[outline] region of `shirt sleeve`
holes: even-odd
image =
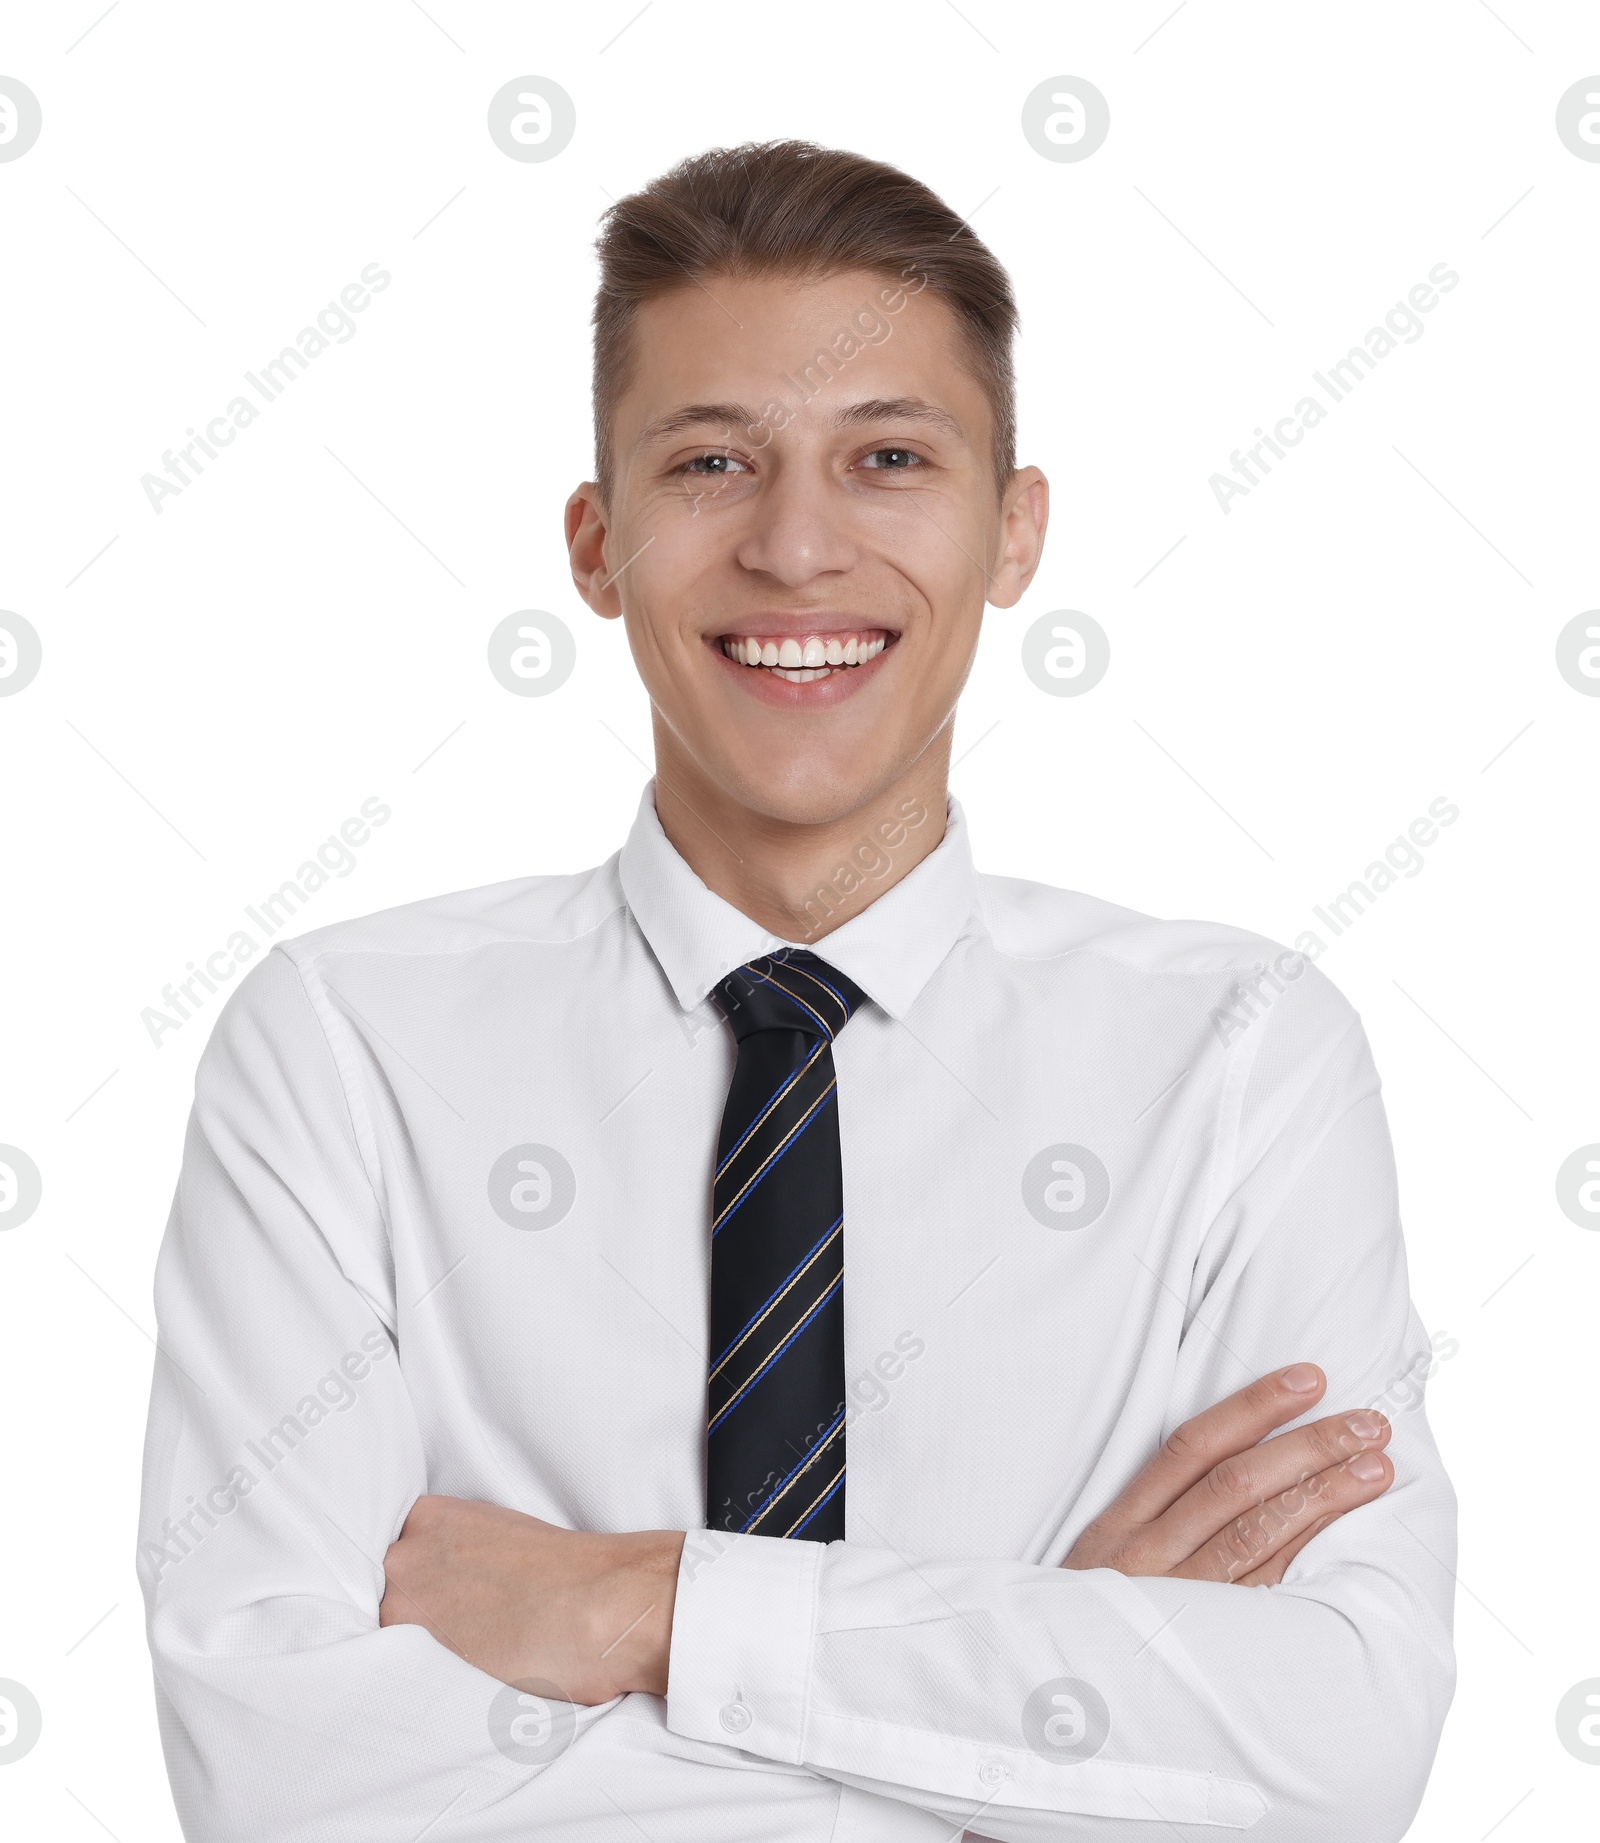
[[[1140,1842],[1169,1825],[1252,1830],[1255,1843],[1346,1843],[1354,1824],[1371,1843],[1403,1837],[1419,1804],[1455,1683],[1452,1644],[1455,1502],[1421,1404],[1431,1344],[1410,1301],[1392,1151],[1377,1075],[1359,1019],[1324,976],[1310,969],[1230,1046],[1217,1102],[1222,1177],[1202,1213],[1203,1233],[1175,1279],[1183,1303],[1168,1413],[1159,1437],[1260,1374],[1304,1358],[1328,1375],[1326,1395],[1302,1420],[1376,1402],[1390,1415],[1395,1479],[1384,1496],[1336,1520],[1304,1547],[1279,1585],[1265,1588],[900,1553],[847,1541],[825,1545],[750,1535],[691,1534],[680,1566],[667,1700],[668,1726],[688,1738],[733,1734],[741,1748],[909,1804],[999,1843]],[[1074,1535],[1129,1481],[1073,1515]]]
[[[157,1269],[158,1346],[146,1445],[138,1557],[164,1749],[183,1832],[190,1843],[387,1843],[425,1835],[430,1843],[524,1843],[535,1834],[597,1839],[646,1834],[658,1843],[740,1843],[775,1826],[825,1835],[842,1791],[807,1771],[670,1733],[660,1698],[630,1695],[592,1708],[520,1697],[413,1626],[378,1627],[385,1552],[427,1481],[423,1444],[396,1348],[387,1234],[345,1084],[295,963],[276,948],[230,997],[200,1064],[181,1174]]]

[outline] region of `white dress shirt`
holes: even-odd
[[[847,924],[809,943],[869,995],[835,1044],[846,1211],[847,1540],[831,1544],[704,1531],[709,1190],[736,1044],[707,993],[778,939],[706,888],[662,832],[648,783],[625,846],[598,868],[448,895],[314,931],[271,950],[230,997],[205,1053],[156,1287],[160,1334],[146,1453],[140,1556],[165,1748],[185,1835],[198,1843],[509,1843],[544,1837],[628,1843],[947,1843],[966,1829],[1003,1843],[1152,1838],[1251,1828],[1258,1843],[1399,1839],[1418,1804],[1453,1687],[1454,1498],[1419,1401],[1430,1341],[1411,1303],[1381,1088],[1357,1013],[1315,966],[1260,936],[1205,922],[1156,920],[1085,895],[974,871],[958,801],[935,850]],[[423,1493],[487,1500],[583,1531],[686,1529],[666,1692],[581,1708],[510,1692],[414,1626],[378,1627],[384,1552]],[[1393,1419],[1391,1490],[1319,1533],[1272,1589],[1059,1568],[1064,1555],[1178,1424],[1273,1368],[1304,1358],[1328,1373],[1320,1414],[1377,1402]]]

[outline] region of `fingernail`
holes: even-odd
[[[1364,1440],[1372,1440],[1378,1438],[1383,1431],[1384,1422],[1379,1415],[1371,1411],[1358,1411],[1346,1417],[1346,1425],[1355,1436]]]
[[[1352,1475],[1364,1482],[1374,1482],[1383,1476],[1384,1464],[1382,1457],[1374,1452],[1365,1452],[1350,1461],[1348,1468]]]
[[[1309,1392],[1317,1388],[1320,1380],[1319,1372],[1313,1365],[1298,1363],[1288,1368],[1282,1373],[1281,1380],[1288,1389],[1295,1392]]]

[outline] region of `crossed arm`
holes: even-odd
[[[821,1544],[731,1535],[704,1566],[679,1530],[589,1535],[437,1492],[440,1455],[395,1353],[391,1229],[353,1134],[342,1074],[292,963],[277,950],[237,988],[208,1048],[156,1289],[161,1335],[147,1444],[140,1555],[162,1728],[177,1805],[190,1843],[323,1843],[327,1837],[517,1843],[536,1832],[596,1840],[644,1829],[655,1843],[728,1843],[755,1834],[924,1842],[968,1828],[1005,1843],[1109,1843],[1167,1825],[1254,1829],[1253,1843],[1347,1843],[1357,1807],[1367,1843],[1400,1838],[1416,1808],[1454,1682],[1449,1633],[1454,1500],[1417,1400],[1370,1434],[1333,1415],[1288,1428],[1322,1401],[1372,1402],[1428,1342],[1409,1299],[1384,1119],[1363,1037],[1336,1018],[1250,1116],[1212,1227],[1164,1292],[1163,1364],[1102,1459],[1105,1509],[1077,1535],[1064,1565],[902,1554],[884,1542]],[[1093,1680],[1115,1717],[1097,1755],[1065,1764],[1022,1745],[1018,1718],[1031,1695],[1065,1677]],[[561,1757],[530,1767],[499,1748],[489,1718],[506,1681],[558,1683],[576,1718]],[[257,1453],[263,1429],[359,1353],[360,1386],[270,1471]],[[1142,1467],[1134,1443],[1167,1402],[1183,1403],[1183,1424]],[[1303,1394],[1279,1365],[1309,1350],[1321,1363]],[[1381,1466],[1365,1480],[1353,1441]]]
[[[685,1532],[589,1533],[569,1530],[494,1504],[437,1496],[420,1497],[387,1555],[380,1625],[419,1625],[464,1660],[506,1683],[535,1681],[558,1686],[570,1702],[591,1706],[630,1692],[668,1695],[674,1603]],[[1304,1414],[1326,1391],[1326,1378],[1314,1364],[1298,1363],[1263,1377],[1178,1427],[1116,1500],[1082,1532],[1061,1566],[1255,1587],[1277,1585],[1294,1557],[1332,1520],[1384,1493],[1394,1469],[1382,1451],[1392,1432],[1386,1417],[1370,1408],[1332,1414],[1266,1439],[1273,1429]]]

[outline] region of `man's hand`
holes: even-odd
[[[1393,1467],[1381,1450],[1393,1431],[1384,1415],[1367,1408],[1322,1419],[1264,1441],[1269,1430],[1301,1415],[1326,1389],[1326,1377],[1312,1364],[1297,1364],[1264,1377],[1176,1428],[1160,1450],[1110,1506],[1083,1531],[1062,1566],[1076,1570],[1109,1567],[1131,1576],[1167,1576],[1256,1586],[1278,1584],[1295,1555],[1331,1520],[1381,1495],[1393,1481]]]
[[[444,1646],[503,1683],[536,1680],[558,1687],[564,1700],[591,1706],[632,1690],[665,1695],[677,1574],[684,1532],[656,1531],[610,1535],[575,1532],[490,1503],[427,1495],[416,1502],[385,1558],[386,1589],[379,1611],[380,1625],[419,1624]]]
[[[676,1579],[685,1533],[652,1531],[612,1535],[574,1532],[492,1504],[430,1495],[418,1500],[386,1557],[380,1625],[416,1624],[481,1670],[508,1683],[533,1679],[557,1685],[566,1700],[589,1706],[630,1691],[666,1694]],[[1109,1567],[1131,1576],[1166,1576],[1251,1585],[1275,1585],[1307,1541],[1336,1517],[1381,1495],[1393,1480],[1393,1467],[1381,1451],[1392,1431],[1386,1418],[1372,1409],[1331,1416],[1267,1440],[1272,1429],[1303,1414],[1323,1393],[1327,1380],[1314,1365],[1298,1364],[1262,1378],[1180,1426],[1116,1500],[1085,1529],[1062,1565],[1076,1570]]]

